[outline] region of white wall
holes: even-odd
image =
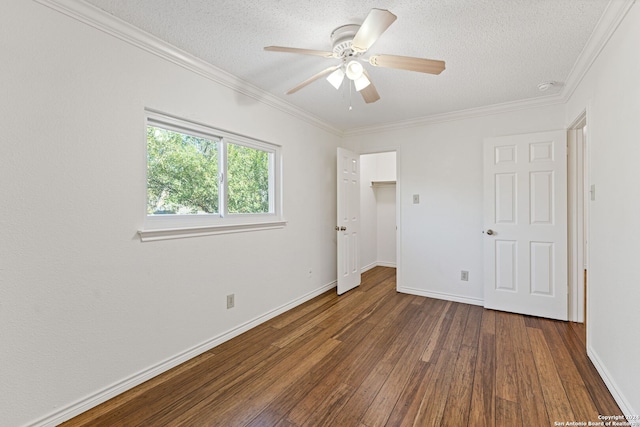
[[[377,153],[373,154],[375,161],[375,166],[376,170],[374,178],[377,181],[396,181],[397,177],[396,158],[396,151],[386,152]]]
[[[396,267],[396,186],[385,186],[374,189],[377,205],[377,261],[378,265],[392,267]]]
[[[367,270],[377,265],[377,234],[378,230],[377,219],[377,203],[374,190],[371,186],[371,182],[376,174],[376,154],[372,155],[364,155],[360,156],[360,216],[361,220],[360,227],[360,268]]]
[[[360,267],[366,270],[377,265],[390,266],[396,266],[396,189],[395,185],[380,187],[372,187],[372,181],[396,181],[396,152],[385,152],[383,153],[365,154],[360,156],[361,184],[360,194],[361,224]]]
[[[339,138],[286,113],[249,98],[32,1],[7,0],[0,15],[0,127],[2,135],[0,153],[0,424],[7,426],[25,425],[41,419],[54,423],[69,410],[96,403],[90,399],[126,386],[157,368],[161,368],[261,316],[318,291],[335,280],[335,153]],[[283,229],[155,242],[141,243],[136,234],[143,221],[146,195],[144,117],[146,107],[282,145],[284,161],[284,216],[290,223]],[[225,310],[225,294],[235,293],[236,308]]]
[[[562,105],[558,105],[440,123],[388,130],[383,132],[347,136],[344,144],[357,152],[371,152],[389,149],[389,141],[393,141],[399,158],[398,175],[400,198],[400,213],[399,230],[401,243],[400,290],[421,295],[450,299],[481,305],[483,298],[482,232],[483,227],[482,172],[482,145],[484,137],[544,131],[564,128],[564,110]],[[460,281],[460,270],[469,271],[469,282]],[[420,204],[413,204],[413,194],[419,194]]]
[[[590,203],[590,249],[587,296],[587,337],[589,354],[626,415],[640,414],[640,373],[638,358],[640,351],[640,332],[638,316],[640,304],[640,290],[637,265],[640,258],[640,198],[637,191],[640,180],[640,141],[637,122],[640,117],[640,50],[637,45],[640,38],[640,5],[636,2],[567,104],[566,120],[569,124],[587,108],[588,143],[590,147],[591,183],[596,186],[596,200]]]

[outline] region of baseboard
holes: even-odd
[[[380,261],[376,263],[376,267],[377,266],[385,267],[396,268],[396,263],[386,262],[384,262]]]
[[[365,272],[374,268],[378,265],[377,264],[376,262],[369,264],[365,266],[361,267],[361,270],[360,268],[361,273],[365,273]]]
[[[485,302],[481,299],[472,298],[468,297],[445,293],[430,291],[425,291],[425,290],[407,287],[398,287],[397,290],[398,292],[421,296],[438,299],[462,303],[474,305],[483,306]]]
[[[638,412],[633,410],[624,396],[620,391],[612,377],[593,348],[590,346],[587,347],[587,354],[606,385],[612,396],[626,417],[638,417]],[[605,414],[608,415],[618,415],[616,414]],[[636,418],[628,418],[632,420]]]
[[[122,380],[39,419],[26,425],[25,427],[54,427],[136,386],[193,358],[279,315],[327,291],[336,287],[338,282],[334,281],[322,287],[268,312],[214,337],[202,343]]]
[[[361,268],[361,273],[365,273],[367,271],[379,266],[385,267],[396,268],[396,263],[382,262],[375,262],[362,267]]]

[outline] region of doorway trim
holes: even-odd
[[[569,320],[575,322],[582,323],[586,321],[585,309],[587,298],[585,290],[585,278],[584,271],[588,263],[588,252],[585,248],[585,244],[588,240],[589,223],[588,218],[588,199],[589,167],[590,161],[588,145],[586,141],[584,129],[587,123],[589,109],[587,106],[569,126],[567,131],[568,193],[568,279],[569,283],[568,308]]]
[[[401,191],[402,187],[401,178],[401,148],[398,146],[382,146],[378,147],[374,147],[361,149],[355,152],[360,155],[379,154],[381,153],[396,152],[396,190],[395,194],[396,202],[396,289],[400,289],[402,282],[402,247],[401,242],[402,238],[401,203]]]

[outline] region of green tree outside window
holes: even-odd
[[[147,211],[148,215],[165,214],[213,214],[220,213],[220,161],[219,157],[223,140],[215,137],[205,138],[148,125],[147,130]],[[226,203],[228,214],[266,213],[270,212],[270,201],[269,174],[270,152],[228,142],[226,146],[227,181],[228,195],[221,203]]]

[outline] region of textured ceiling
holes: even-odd
[[[302,109],[334,127],[344,130],[401,121],[496,104],[552,95],[561,90],[561,85],[546,92],[538,92],[537,85],[544,81],[565,82],[610,0],[405,0],[399,1],[287,0],[84,0],[149,33]],[[360,24],[373,7],[389,10],[399,17],[369,50],[370,54],[392,54],[445,60],[447,69],[438,75],[366,66],[381,97],[375,104],[365,104],[357,92],[349,93],[347,84],[337,91],[322,78],[292,95],[285,95],[286,91],[316,73],[340,61],[321,57],[264,51],[263,46],[276,45],[323,50],[331,50],[330,34],[336,27],[351,23]],[[354,110],[347,110],[351,101]]]

